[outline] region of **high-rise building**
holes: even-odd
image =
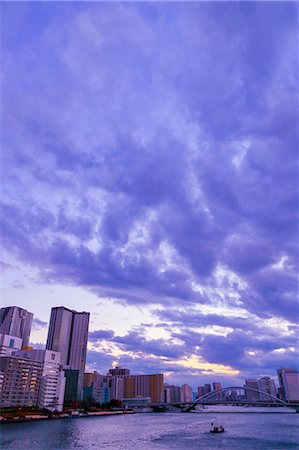
[[[277,370],[278,378],[280,386],[280,391],[284,400],[291,401],[299,401],[299,371],[291,368],[281,368]]]
[[[213,391],[217,391],[214,395],[214,400],[216,400],[220,401],[222,397],[222,391],[221,393],[222,386],[220,382],[214,382],[212,383]]]
[[[267,377],[263,377],[257,380],[258,384],[258,389],[262,392],[266,394],[269,394],[274,397],[277,397],[277,392],[274,380],[269,377],[265,376]],[[261,394],[260,395],[261,400],[269,400],[269,395],[265,395]]]
[[[211,385],[208,383],[207,382],[204,386],[205,395],[206,394],[207,394],[211,392]]]
[[[212,383],[213,389],[213,391],[217,391],[222,389],[222,386],[220,382],[214,382]]]
[[[6,335],[17,337],[22,339],[22,343],[23,347],[28,346],[32,323],[33,318],[33,314],[22,308],[14,306],[9,307],[4,307],[0,309],[0,333]]]
[[[181,401],[185,403],[188,402],[192,402],[193,398],[192,393],[192,387],[186,383],[181,386]]]
[[[257,379],[246,379],[245,382],[245,387],[244,385],[245,390],[246,398],[248,401],[253,401],[251,402],[257,401],[260,399],[260,395],[259,392],[255,392],[259,390],[258,382]]]
[[[203,397],[201,396],[205,395],[205,390],[204,386],[198,386],[198,389],[197,394],[198,398]]]
[[[166,396],[167,400],[165,400],[166,402],[177,403],[181,402],[181,387],[178,386],[165,384],[164,386],[164,390],[167,390]]]
[[[85,312],[79,312],[63,307],[53,307],[51,313],[46,349],[57,351],[61,353],[61,362],[65,369],[79,372],[69,372],[66,377],[67,383],[72,381],[72,388],[71,392],[73,393],[74,380],[77,379],[77,392],[76,401],[82,400],[84,374],[85,370],[89,320],[89,313]],[[68,386],[66,386],[66,393],[69,392]]]

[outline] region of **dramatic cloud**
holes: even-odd
[[[41,320],[35,317],[32,322],[32,325],[33,329],[39,330],[39,329],[47,327],[48,323]]]
[[[15,279],[4,293],[12,303],[18,280],[29,291],[23,306],[33,311],[40,300],[33,284],[78,287],[95,295],[94,307],[88,306],[95,318],[90,337],[89,365],[117,362],[118,357],[140,371],[167,369],[173,361],[197,359],[199,364],[212,364],[230,368],[233,377],[237,372],[272,373],[278,365],[296,365],[296,325],[298,318],[298,66],[297,22],[298,5],[291,2],[87,3],[30,3],[3,3],[2,60],[2,89],[3,197],[0,214],[4,255],[0,267],[16,272]],[[121,333],[118,304],[148,311],[154,322],[131,323]],[[36,281],[20,280],[21,267],[24,273],[37,270]],[[113,311],[108,306],[98,315],[97,301],[114,301]],[[83,298],[71,307],[79,310],[87,308]],[[186,378],[193,380],[193,374],[185,367]],[[64,298],[54,298],[53,303],[64,303]],[[104,350],[98,346],[106,341]]]

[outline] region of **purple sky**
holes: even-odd
[[[181,383],[186,381],[195,386],[211,381],[238,384],[245,377],[274,375],[279,366],[296,367],[298,335],[298,6],[295,2],[101,3],[12,2],[2,4],[2,134],[3,154],[1,220],[2,241],[3,305],[18,305],[35,313],[32,342],[45,342],[51,307],[60,305],[91,312],[88,366],[104,373],[116,362],[130,368],[133,373],[166,372],[168,382]]]

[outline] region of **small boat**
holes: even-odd
[[[210,433],[221,433],[225,431],[223,427],[221,426],[219,427],[213,427],[210,431]]]
[[[222,425],[219,425],[214,422],[212,422],[211,425],[212,429],[211,427],[210,433],[221,433],[225,431]]]

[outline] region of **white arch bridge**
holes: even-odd
[[[296,410],[299,414],[299,402],[291,402],[283,400],[263,391],[252,388],[241,386],[232,386],[230,387],[225,387],[208,393],[198,398],[192,402],[181,402],[159,403],[154,403],[150,405],[157,410],[167,409],[169,406],[179,408],[185,412],[189,412],[194,409],[199,405],[221,405],[244,406],[278,406],[292,408]]]

